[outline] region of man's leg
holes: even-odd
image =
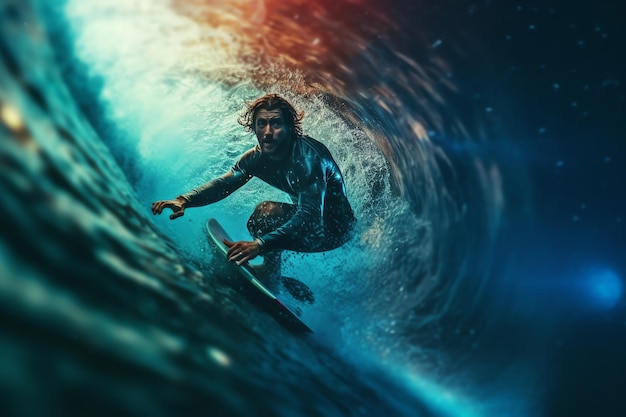
[[[248,220],[247,227],[251,235],[255,238],[260,237],[278,228],[288,221],[295,214],[295,206],[290,204],[277,202],[265,201],[258,205]],[[263,254],[264,261],[261,273],[267,282],[265,282],[271,290],[276,291],[279,289],[279,281],[281,274],[281,251],[269,251]]]

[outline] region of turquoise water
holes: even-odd
[[[190,40],[213,28],[196,23],[167,4],[118,6],[68,2],[64,8],[49,9],[9,2],[3,18],[2,112],[4,129],[2,194],[8,196],[6,212],[21,213],[2,226],[2,304],[6,330],[1,349],[16,361],[3,368],[2,386],[13,394],[9,407],[17,414],[108,412],[167,414],[178,410],[215,412],[227,415],[399,415],[480,415],[481,407],[465,394],[462,380],[449,385],[442,399],[439,377],[447,373],[431,360],[424,366],[417,360],[442,358],[410,340],[420,334],[429,350],[433,347],[433,320],[452,309],[471,251],[465,244],[458,248],[459,264],[451,267],[441,259],[451,248],[436,237],[448,232],[471,233],[458,223],[468,212],[454,198],[455,177],[444,183],[442,169],[455,170],[441,149],[434,145],[417,118],[401,123],[391,118],[396,109],[373,110],[354,98],[327,91],[296,93],[306,82],[304,73],[272,86],[306,112],[305,132],[326,142],[344,171],[351,200],[360,220],[356,239],[337,251],[316,255],[287,254],[285,272],[310,284],[319,302],[303,307],[303,318],[316,332],[310,339],[294,338],[267,315],[217,280],[202,227],[208,216],[220,219],[235,237],[245,238],[245,219],[259,200],[286,198],[256,182],[231,197],[211,207],[193,210],[177,222],[152,217],[148,207],[153,200],[173,197],[223,172],[254,140],[235,123],[243,101],[263,93],[262,82],[248,77],[255,69],[229,55],[206,64]],[[478,172],[472,181],[490,187],[493,173]],[[238,82],[226,81],[221,71],[232,71]],[[491,219],[499,210],[495,203],[485,216]],[[35,391],[40,401],[28,401]],[[416,365],[400,366],[407,359]]]
[[[4,0],[1,17],[0,114],[3,212],[0,246],[0,389],[6,393],[8,415],[150,415],[429,416],[538,415],[544,392],[538,381],[552,378],[545,366],[552,350],[534,352],[532,345],[547,340],[556,315],[535,314],[528,293],[520,294],[509,273],[516,259],[507,250],[518,241],[517,226],[532,217],[529,173],[506,141],[507,132],[489,119],[489,112],[468,111],[451,59],[433,42],[405,29],[373,1],[355,5],[255,2],[115,2],[71,0],[58,4]],[[279,92],[305,112],[304,132],[326,143],[343,170],[350,200],[359,220],[356,237],[341,249],[322,254],[285,254],[285,273],[306,282],[316,294],[316,304],[302,306],[302,319],[315,331],[311,337],[296,337],[218,278],[220,260],[211,257],[204,231],[205,220],[215,216],[235,238],[247,239],[246,219],[259,201],[287,198],[255,180],[228,199],[208,207],[192,209],[177,221],[151,216],[150,202],[174,197],[224,172],[255,140],[236,123],[244,102],[267,92]],[[620,278],[609,270],[610,281],[597,290],[617,304]],[[350,17],[356,13],[368,14],[368,26]]]

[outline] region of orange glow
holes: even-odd
[[[305,90],[315,87],[317,91],[321,89],[344,90],[340,80],[347,80],[355,71],[350,65],[350,58],[367,50],[372,40],[395,27],[382,13],[375,12],[373,7],[364,0],[341,1],[333,0],[312,1],[306,0],[217,0],[176,0],[173,5],[177,11],[200,23],[224,30],[239,44],[238,58],[256,69],[250,77],[261,87],[277,84],[283,76],[292,77],[289,69],[297,69],[307,76],[308,82],[299,86]],[[290,87],[299,85],[291,80]]]

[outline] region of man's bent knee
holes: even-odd
[[[259,237],[276,229],[286,222],[294,214],[289,210],[285,210],[285,206],[291,206],[287,204],[269,201],[265,201],[257,205],[247,223],[247,227],[251,235],[255,237]]]
[[[283,214],[279,203],[271,201],[265,201],[258,204],[253,212],[252,216],[261,216],[278,215]]]

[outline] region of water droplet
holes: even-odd
[[[2,104],[0,107],[0,117],[1,121],[5,124],[7,128],[13,131],[21,131],[24,127],[24,123],[21,115],[15,107],[6,104]]]
[[[227,367],[231,365],[231,361],[228,355],[227,355],[222,351],[217,348],[213,347],[209,347],[207,350],[207,355],[219,365],[225,367]]]

